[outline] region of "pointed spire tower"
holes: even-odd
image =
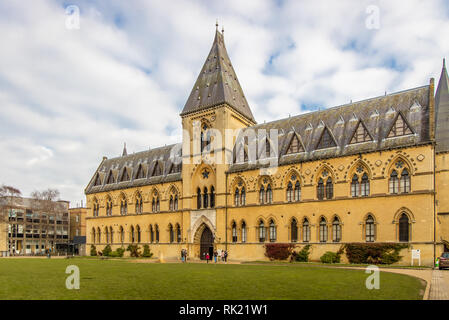
[[[442,71],[435,97],[435,110],[436,108],[435,117],[436,129],[435,134],[436,144],[437,142],[436,149],[437,152],[444,152],[449,151],[449,129],[448,131],[449,123],[449,79],[445,60],[444,58]]]
[[[252,123],[256,123],[232,65],[225,46],[223,33],[218,32],[218,22],[216,25],[215,38],[212,47],[193,88],[181,114],[183,116],[191,113],[205,110],[225,103]]]

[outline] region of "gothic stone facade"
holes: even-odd
[[[309,243],[312,249],[311,258],[316,261],[326,251],[336,252],[344,243],[408,243],[408,248],[401,251],[402,263],[410,264],[412,249],[421,249],[422,264],[430,265],[441,252],[449,248],[449,201],[447,184],[449,180],[449,133],[446,114],[449,110],[448,76],[444,65],[436,96],[433,78],[429,85],[346,105],[257,125],[226,51],[222,34],[217,31],[211,50],[181,114],[183,129],[189,133],[182,143],[128,155],[125,149],[122,157],[110,159],[104,158],[85,190],[87,198],[87,245],[95,244],[98,251],[108,244],[114,249],[132,244],[148,244],[157,257],[178,258],[183,247],[188,250],[190,258],[202,258],[210,248],[227,250],[232,260],[266,260],[264,244],[269,243],[295,243],[298,249]],[[222,163],[203,162],[201,153],[211,141],[206,134],[212,128],[222,133],[224,148],[213,150]],[[266,129],[268,136],[262,149],[258,147],[254,161],[247,146],[256,138],[249,133]],[[232,148],[226,148],[225,129],[241,130]],[[267,169],[264,160],[275,158],[277,165]],[[202,137],[200,152],[195,152],[193,145]],[[194,133],[194,126],[200,124],[201,137]],[[269,133],[273,128],[279,133],[275,140]],[[223,160],[227,155],[233,158],[229,165]]]

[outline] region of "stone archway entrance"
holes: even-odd
[[[200,259],[205,261],[206,257],[206,253],[210,253],[209,254],[211,258],[213,255],[213,248],[214,238],[211,230],[206,226],[205,226],[202,232],[200,242]]]

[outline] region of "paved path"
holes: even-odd
[[[449,300],[449,270],[441,270],[435,269],[437,270],[433,270],[431,284],[430,294],[428,299],[431,300]]]

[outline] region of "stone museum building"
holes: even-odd
[[[266,260],[264,245],[268,243],[295,243],[298,249],[310,243],[312,260],[317,260],[327,251],[337,252],[343,243],[405,243],[409,246],[401,251],[402,263],[410,264],[412,250],[420,249],[422,264],[432,265],[436,257],[449,248],[449,83],[445,63],[436,92],[433,78],[423,86],[271,122],[257,124],[226,50],[223,34],[217,30],[209,54],[180,115],[184,135],[180,143],[128,154],[125,147],[121,157],[103,159],[86,187],[87,207],[86,229],[87,246],[95,245],[99,251],[108,244],[114,249],[132,244],[148,244],[156,257],[178,258],[182,249],[187,249],[190,259],[204,259],[204,253],[214,249],[226,249],[231,260]],[[228,131],[235,132],[230,138]]]

